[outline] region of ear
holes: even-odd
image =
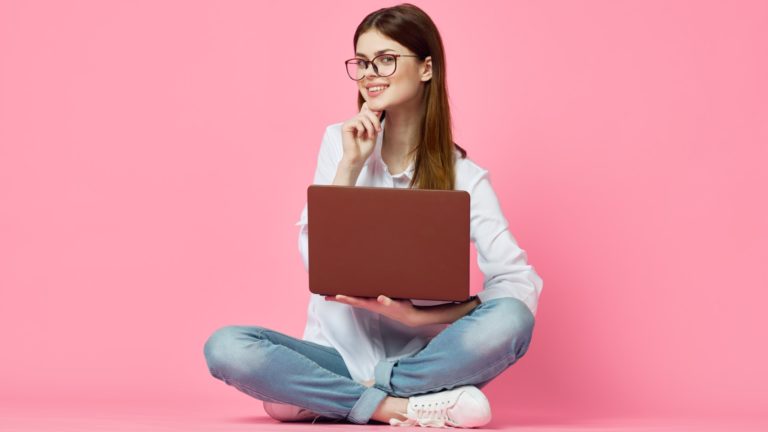
[[[422,62],[421,73],[421,80],[425,82],[430,80],[432,77],[432,60],[431,56],[427,56]]]

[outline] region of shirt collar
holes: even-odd
[[[373,154],[366,163],[366,165],[373,162],[377,163],[383,168],[385,164],[381,156],[381,151],[383,143],[383,139],[384,131],[386,123],[386,118],[381,121],[381,132],[377,134],[376,143],[374,149]],[[415,161],[413,161],[405,171],[403,174],[410,179],[412,179],[414,174],[415,168]]]

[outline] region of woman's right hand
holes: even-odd
[[[377,136],[381,129],[379,118],[382,111],[372,111],[364,102],[359,113],[342,124],[343,159],[354,165],[361,165],[366,161],[373,151],[376,142]]]

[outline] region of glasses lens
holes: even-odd
[[[365,62],[361,60],[357,59],[351,59],[346,62],[347,72],[350,78],[354,80],[359,80],[364,76],[366,67]]]
[[[391,55],[382,55],[373,60],[376,66],[378,71],[378,75],[383,77],[391,75],[394,73],[396,65],[396,57]]]

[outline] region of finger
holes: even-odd
[[[368,134],[368,139],[373,138],[375,131],[375,129],[372,121],[368,116],[366,113],[361,113],[360,120],[363,124],[365,127]]]
[[[340,295],[346,300],[354,304],[355,306],[369,308],[376,308],[380,306],[377,299],[368,297],[360,297]]]
[[[379,295],[377,299],[379,303],[383,304],[387,306],[391,305],[392,301],[393,300],[388,297],[383,295]]]
[[[377,119],[381,115],[382,111],[375,111],[370,108],[367,104],[367,102],[364,102],[363,107],[362,105],[361,111],[370,112],[376,115]]]
[[[359,304],[359,300],[357,298],[349,296],[339,294],[335,296],[337,300],[353,305]]]
[[[375,129],[377,133],[381,131],[381,126],[380,121],[376,112],[370,111],[368,111],[365,113],[370,120],[371,120],[372,124]]]
[[[360,123],[359,120],[355,125],[356,131],[356,135],[359,139],[365,131],[365,128],[361,121]]]

